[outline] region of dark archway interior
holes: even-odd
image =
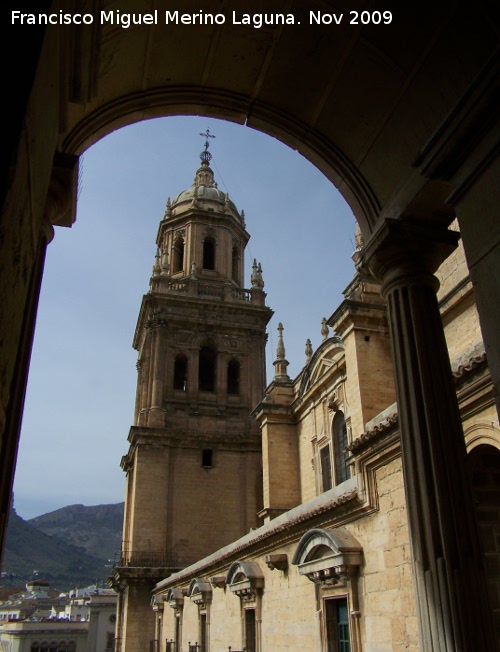
[[[475,501],[480,538],[483,549],[489,595],[497,630],[500,631],[500,606],[498,600],[500,593],[500,524],[500,450],[491,446],[483,444],[473,449],[468,455],[468,459],[473,493]]]

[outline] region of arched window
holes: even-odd
[[[227,371],[227,393],[233,395],[238,395],[240,391],[240,364],[237,360],[233,359],[228,362]]]
[[[207,236],[203,243],[203,269],[211,270],[215,270],[215,239],[211,236]]]
[[[176,273],[182,271],[184,267],[184,251],[185,245],[182,236],[178,236],[174,242],[172,254],[172,273]]]
[[[348,443],[347,434],[347,428],[343,412],[339,410],[335,415],[332,428],[333,432],[333,446],[334,454],[335,476],[335,484],[337,485],[346,480],[350,477],[349,468],[347,462],[347,453],[345,449]]]
[[[175,359],[174,366],[174,374],[173,385],[174,389],[179,390],[186,391],[187,387],[188,359],[184,354],[178,354]]]
[[[217,352],[211,344],[206,344],[201,347],[199,355],[199,387],[200,391],[204,391],[211,392],[215,391],[216,364],[217,358]]]
[[[240,258],[239,249],[237,246],[233,246],[232,253],[232,280],[239,283],[240,273]]]

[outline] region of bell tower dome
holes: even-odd
[[[207,129],[204,151],[200,154],[201,165],[196,172],[192,187],[182,192],[172,201],[168,200],[164,217],[159,226],[157,241],[161,272],[160,277],[182,280],[188,277],[208,281],[226,282],[240,288],[244,286],[244,251],[250,237],[245,228],[244,212],[239,212],[227,193],[222,192],[218,187],[210,163],[212,156],[209,150],[209,134]],[[154,286],[157,291],[165,285],[155,280]]]
[[[120,635],[124,652],[141,652],[149,646],[149,633],[144,623],[152,618],[149,594],[156,582],[237,539],[259,524],[257,515],[262,508],[261,447],[260,429],[250,413],[262,398],[266,386],[265,369],[266,327],[273,313],[265,304],[264,284],[261,265],[254,261],[250,288],[244,288],[244,251],[249,239],[243,212],[218,188],[210,165],[209,130],[192,186],[168,202],[157,232],[157,250],[148,292],[143,298],[132,346],[138,351],[138,374],[134,423],[129,434],[130,448],[121,463],[127,479],[123,550],[120,564],[113,570],[114,584],[120,592]]]

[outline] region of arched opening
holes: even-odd
[[[232,249],[232,255],[231,268],[232,280],[237,283],[240,283],[240,255],[239,248],[235,245]]]
[[[233,359],[228,362],[227,369],[227,390],[228,394],[233,395],[238,395],[240,392],[240,364],[238,360]]]
[[[184,267],[184,255],[185,245],[184,238],[180,235],[176,237],[173,245],[172,254],[172,274],[178,273],[183,271]]]
[[[215,270],[215,253],[216,249],[215,238],[212,236],[208,236],[204,239],[203,246],[203,269],[208,270]]]
[[[335,415],[332,426],[333,453],[334,457],[335,479],[336,486],[350,477],[349,467],[347,463],[348,454],[345,447],[348,445],[347,428],[343,412],[340,409]]]
[[[481,544],[483,550],[487,584],[493,616],[497,632],[500,632],[500,606],[497,598],[500,594],[500,548],[498,542],[498,538],[500,530],[500,503],[498,497],[498,492],[500,485],[500,450],[487,444],[482,444],[472,449],[468,454],[468,461],[472,487],[476,508],[477,520]]]
[[[186,355],[182,354],[178,354],[175,358],[174,365],[174,372],[173,387],[177,390],[186,391],[187,387],[188,369],[188,359]]]
[[[199,357],[199,390],[206,392],[214,392],[216,388],[216,375],[217,353],[215,346],[211,343],[206,343],[200,348]]]
[[[122,433],[130,427],[129,406],[133,404],[136,388],[136,355],[130,343],[140,307],[139,297],[147,290],[147,275],[154,261],[156,226],[161,219],[168,196],[190,186],[203,142],[196,142],[197,134],[208,127],[218,136],[211,146],[215,161],[238,209],[244,208],[246,227],[252,239],[244,270],[240,269],[244,287],[249,288],[253,255],[262,261],[268,303],[285,322],[287,351],[291,375],[298,373],[303,363],[304,334],[317,332],[315,344],[319,343],[319,327],[324,308],[336,295],[339,302],[354,270],[350,259],[355,222],[350,208],[328,180],[303,157],[269,136],[236,124],[219,120],[182,117],[171,117],[142,121],[102,138],[85,152],[77,225],[72,229],[56,228],[55,236],[48,249],[24,419],[15,496],[20,515],[30,518],[59,507],[57,493],[49,504],[40,502],[27,513],[23,506],[41,496],[32,484],[38,462],[33,456],[40,442],[51,440],[63,452],[64,433],[53,426],[78,415],[83,429],[89,400],[112,423],[116,438],[107,440],[101,471],[114,474],[117,491],[104,502],[121,502],[124,494],[124,475],[116,461],[116,453],[123,445]],[[335,236],[337,256],[331,261],[328,282],[318,284],[314,266],[306,266],[297,278],[289,258],[329,258],[331,237]],[[89,387],[99,387],[92,379],[108,377],[112,365],[114,381],[113,410],[101,391],[81,402]],[[330,237],[298,243],[296,229],[309,228],[302,219],[310,210],[315,216],[315,229]],[[51,415],[53,402],[47,390],[52,384],[65,393],[63,420]],[[267,350],[267,379],[272,378],[276,346],[274,322],[270,323]],[[182,269],[181,255],[188,243],[179,234],[176,267],[170,255],[171,272]],[[120,255],[110,264],[109,237],[118,239]],[[246,167],[232,165],[235,149],[246,153]],[[62,473],[73,464],[64,459],[52,461],[55,471]],[[271,184],[262,161],[277,161]],[[289,194],[290,187],[306,186],[311,193]],[[70,391],[66,380],[74,371],[77,391]],[[321,208],[327,203],[335,211],[336,221]],[[254,190],[267,186],[265,203]],[[305,307],[298,320],[295,307],[298,301]],[[40,430],[42,412],[46,414],[46,433]],[[275,249],[277,237],[283,245],[283,256]],[[231,244],[230,255],[236,258],[241,252]],[[60,335],[54,339],[54,323],[60,324]],[[102,502],[103,498],[96,494],[91,504]],[[148,227],[142,218],[144,214],[151,216]],[[80,495],[73,495],[72,500],[80,503]],[[91,464],[91,445],[86,463]],[[103,237],[95,236],[104,228]],[[313,283],[317,291],[309,293]],[[92,267],[88,262],[92,250]]]

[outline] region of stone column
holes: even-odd
[[[427,652],[473,652],[494,650],[492,622],[484,575],[482,550],[480,546],[466,462],[466,451],[459,412],[436,294],[438,282],[433,273],[456,246],[459,235],[436,223],[387,219],[367,244],[362,255],[363,261],[382,282],[382,295],[387,302],[396,380],[405,486],[421,642],[421,649]]]

